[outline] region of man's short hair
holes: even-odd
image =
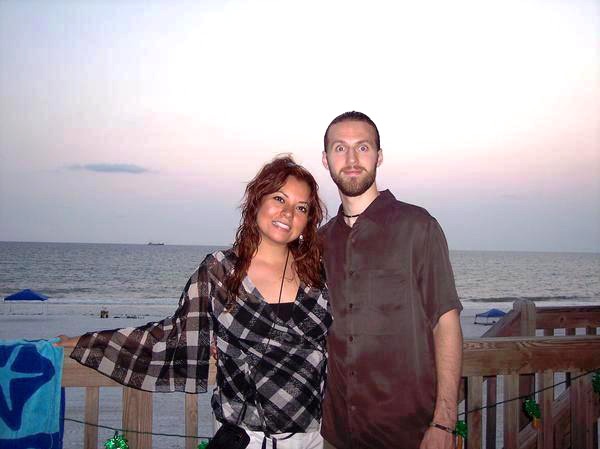
[[[350,111],[342,114],[333,119],[327,128],[324,137],[324,147],[325,153],[327,150],[327,138],[329,130],[332,126],[338,123],[346,121],[355,121],[364,122],[372,126],[375,132],[375,142],[378,152],[381,148],[380,143],[380,137],[378,129],[374,122],[365,114],[361,112],[355,111]]]

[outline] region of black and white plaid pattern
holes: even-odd
[[[331,321],[327,291],[300,285],[290,321],[282,322],[274,313],[274,305],[266,303],[248,277],[244,279],[234,306],[230,311],[225,311],[227,292],[223,283],[226,273],[231,271],[236,257],[232,250],[215,252],[207,257],[188,281],[175,314],[159,322],[137,327],[89,333],[81,337],[71,357],[127,386],[149,391],[184,391],[189,393],[206,392],[211,335],[216,337],[218,352],[217,386],[212,397],[213,410],[220,421],[237,422],[246,401],[246,410],[242,424],[252,430],[264,430],[271,433],[318,431],[321,414],[320,404],[322,396],[326,358],[325,336]]]

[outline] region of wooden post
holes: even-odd
[[[503,404],[504,410],[504,427],[503,431],[504,439],[504,449],[519,449],[518,441],[519,431],[519,412],[521,408],[521,400],[513,400]],[[504,375],[504,400],[508,400],[513,399],[519,396],[519,374],[511,374],[509,375]]]
[[[554,384],[554,373],[550,370],[545,370],[539,377],[539,389],[543,390],[540,394],[541,427],[538,431],[537,449],[554,449],[554,421],[552,411],[552,407],[554,400],[554,389],[551,388],[544,390],[543,389]]]
[[[152,432],[152,393],[127,387],[123,387],[123,428],[140,432]],[[127,432],[126,435],[130,449],[152,449],[152,435],[140,433]]]
[[[497,401],[497,377],[487,377],[487,404],[488,408],[486,410],[486,449],[496,449],[496,436],[497,408],[496,406],[490,407],[490,404],[495,404]]]
[[[565,388],[566,388],[570,387],[571,383],[571,374],[572,373],[569,372],[565,373]],[[576,329],[574,328],[566,328],[565,331],[565,336],[572,336],[576,335]]]
[[[598,435],[600,428],[599,430],[598,422],[600,418],[600,394],[594,392],[592,386],[590,396],[591,404],[592,432],[594,440],[594,444],[593,445],[594,449],[598,449],[599,447]],[[589,375],[593,377],[593,374]]]
[[[593,439],[591,429],[589,429],[589,422],[585,383],[589,376],[577,377],[582,373],[579,371],[575,371],[571,374],[577,379],[572,379],[570,390],[571,414],[571,447],[579,449],[593,449]]]
[[[98,424],[99,410],[99,387],[86,387],[85,392],[85,411],[84,420],[89,423]],[[97,449],[98,443],[98,428],[90,425],[85,425],[84,432],[84,449]]]
[[[520,317],[519,334],[521,336],[535,336],[536,326],[536,307],[533,301],[521,299],[514,302],[513,305],[514,309],[517,311]]]
[[[529,300],[517,300],[514,304],[515,309],[518,311],[520,317],[519,324],[519,336],[536,336],[536,307],[534,302]],[[526,396],[532,394],[535,390],[535,374],[526,374],[520,376],[519,389],[519,396]],[[529,424],[530,419],[521,406],[519,419],[520,425],[520,430]]]
[[[467,433],[468,438],[467,443],[467,449],[482,449],[482,414],[481,410],[471,412],[466,415],[468,428]],[[468,378],[467,393],[467,399],[465,409],[465,411],[480,409],[482,405],[482,396],[483,376],[473,376]]]
[[[195,394],[185,394],[185,435],[194,436],[198,437],[198,396]],[[185,449],[197,449],[198,441],[191,438],[186,438],[185,445]]]
[[[545,370],[538,376],[538,390],[544,390],[539,393],[539,400],[541,415],[541,427],[538,431],[537,440],[537,449],[554,449],[555,445],[554,430],[554,421],[552,411],[552,406],[554,402],[554,388],[550,388],[546,389],[554,384],[554,374],[552,370]],[[555,329],[544,329],[544,336],[554,336]]]
[[[597,423],[598,417],[595,412],[595,399],[596,394],[593,390],[592,383],[592,379],[593,373],[589,373],[581,378],[583,391],[583,395],[585,402],[584,406],[585,410],[585,449],[598,449],[598,440]],[[591,335],[595,335],[595,327],[591,334]]]

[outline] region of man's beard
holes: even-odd
[[[343,178],[342,173],[338,174],[330,173],[333,181],[344,196],[353,197],[359,196],[366,192],[374,183],[376,178],[376,165],[371,173],[365,170],[366,175],[363,177],[357,177]]]

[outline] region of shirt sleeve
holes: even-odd
[[[141,326],[87,333],[81,336],[70,357],[95,370],[126,386],[153,392],[182,391],[189,393],[206,392],[210,357],[210,334],[212,330],[212,313],[209,300],[211,289],[209,278],[207,257],[190,278],[180,298],[178,307],[173,315],[158,322],[151,322]]]
[[[440,316],[453,309],[463,310],[456,290],[453,272],[450,261],[447,242],[439,223],[433,218],[428,227],[425,243],[424,256],[420,279],[420,285],[426,313],[432,327],[436,325]]]

